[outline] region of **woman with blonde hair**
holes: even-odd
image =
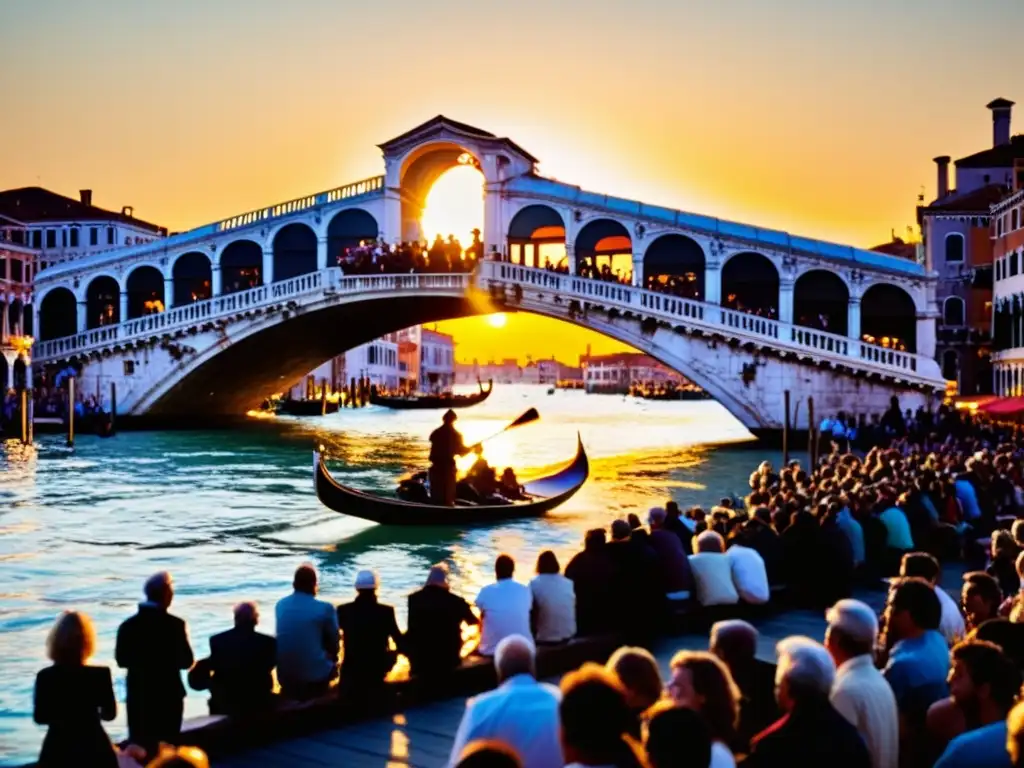
[[[99,768],[117,768],[118,762],[115,750],[100,721],[111,721],[117,714],[110,670],[106,667],[88,666],[87,662],[95,650],[95,631],[88,616],[77,612],[64,612],[56,621],[47,638],[47,653],[53,664],[37,673],[34,695],[34,719],[37,724],[49,726],[38,761],[40,768],[87,765]]]

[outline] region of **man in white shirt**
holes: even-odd
[[[958,603],[938,584],[941,573],[940,566],[936,558],[926,553],[915,552],[904,555],[901,562],[900,577],[921,577],[932,585],[941,605],[941,614],[939,630],[951,647],[966,636],[966,625]]]
[[[303,565],[296,570],[293,583],[294,593],[278,601],[276,607],[277,675],[284,697],[300,700],[314,698],[327,692],[336,674],[339,649],[339,630],[335,608],[329,603],[317,599],[317,573],[311,565]]]
[[[873,651],[878,637],[878,620],[873,610],[861,601],[846,598],[837,602],[826,614],[828,625],[825,636],[825,645],[838,667],[830,695],[830,702],[860,733],[869,751],[873,768],[897,768],[899,761],[899,716],[895,695],[886,679],[873,663]]]
[[[452,749],[449,766],[456,766],[465,747],[475,740],[496,740],[508,745],[517,753],[524,768],[561,768],[564,764],[559,734],[560,724],[558,710],[562,695],[555,686],[535,680],[535,648],[527,636],[511,635],[500,642],[495,650],[494,659],[499,686],[494,690],[468,700]]]
[[[738,604],[739,595],[733,581],[731,561],[724,552],[724,541],[718,532],[709,530],[701,533],[693,540],[696,554],[689,556],[689,563],[693,576],[697,600],[703,606]]]
[[[746,604],[763,604],[769,601],[770,591],[764,560],[757,550],[735,543],[725,553],[730,562],[732,579],[739,596]]]
[[[503,638],[513,635],[531,636],[530,614],[532,606],[532,594],[528,587],[513,580],[515,565],[514,560],[506,554],[500,554],[495,563],[496,582],[482,588],[476,599],[476,605],[481,610],[482,620],[481,638],[477,652],[484,656],[493,656],[497,646]]]

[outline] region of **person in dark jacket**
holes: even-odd
[[[750,755],[743,764],[745,768],[769,768],[810,765],[834,768],[871,768],[869,752],[857,729],[840,714],[828,700],[835,675],[835,664],[823,645],[804,637],[788,637],[777,645],[779,660],[776,676],[776,694],[779,707],[785,714],[777,721],[752,739]]]
[[[444,674],[461,664],[462,626],[479,624],[478,620],[467,601],[449,591],[447,567],[437,564],[430,569],[425,586],[408,596],[408,628],[405,638],[405,647],[413,675],[435,676]]]
[[[404,646],[403,636],[398,627],[393,607],[378,603],[376,592],[379,586],[377,574],[370,569],[358,572],[355,582],[357,593],[355,600],[337,607],[338,625],[343,637],[343,658],[339,684],[343,690],[361,693],[368,690],[379,689],[397,660],[397,652],[390,647],[391,640],[400,651]]]
[[[74,765],[91,766],[98,768],[116,768],[118,764],[116,752],[100,721],[114,720],[117,708],[109,668],[92,666],[87,663],[95,648],[95,632],[87,615],[65,611],[54,625],[47,640],[47,652],[53,664],[37,673],[34,695],[34,719],[36,723],[48,726],[37,765],[41,768],[61,768]]]
[[[454,506],[456,498],[456,480],[457,474],[456,457],[465,455],[472,449],[464,445],[462,436],[453,425],[458,416],[450,409],[443,415],[443,424],[429,435],[429,440],[431,444],[429,477],[431,502],[436,505]]]
[[[612,599],[612,604],[607,606],[606,610],[615,611],[617,632],[623,633],[626,644],[643,645],[651,640],[665,611],[665,597],[661,587],[660,572],[656,555],[648,540],[643,540],[648,532],[642,528],[632,532],[626,520],[615,520],[611,526],[612,540],[606,546],[606,551],[615,569],[614,592],[609,595]]]
[[[210,688],[211,694],[210,713],[237,716],[269,709],[274,701],[272,672],[276,664],[276,638],[256,631],[259,620],[258,606],[250,602],[242,602],[234,608],[234,628],[210,637],[211,654],[208,663],[211,675]]]
[[[692,541],[694,534],[693,530],[683,522],[681,512],[677,502],[670,500],[665,505],[666,518],[664,528],[676,534],[680,539],[683,545],[684,551],[688,555],[693,553]]]
[[[174,595],[170,573],[160,571],[145,583],[145,601],[139,604],[138,612],[121,624],[117,634],[115,656],[118,666],[127,669],[127,715],[130,741],[153,755],[160,742],[176,743],[180,734],[185,692],[180,672],[191,667],[194,661],[185,621],[168,613]]]
[[[577,632],[581,637],[614,630],[616,618],[608,603],[608,598],[615,586],[616,569],[607,552],[606,533],[602,527],[586,532],[583,551],[576,554],[570,561],[565,570],[565,576],[573,581],[576,600]]]

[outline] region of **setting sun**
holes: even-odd
[[[503,313],[495,313],[486,317],[487,322],[492,328],[499,329],[504,328],[507,323],[507,316]]]
[[[459,165],[447,171],[438,178],[427,196],[421,222],[423,236],[429,243],[438,235],[445,239],[453,233],[465,247],[472,243],[472,229],[482,229],[484,216],[483,177],[479,170],[469,165]]]

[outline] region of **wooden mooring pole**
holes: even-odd
[[[26,389],[22,388],[20,394],[20,408],[21,434],[21,440],[23,444],[30,444],[30,440],[28,428],[29,423],[28,402],[28,394]]]
[[[73,447],[75,436],[75,420],[76,384],[75,379],[72,375],[68,380],[68,416],[67,447]]]
[[[115,431],[115,424],[117,409],[117,400],[116,383],[112,381],[110,385],[110,405],[111,409],[110,414],[110,432],[112,435]]]
[[[815,420],[813,396],[808,398],[808,447],[809,461],[810,465],[807,469],[809,474],[813,469],[816,464],[815,455]]]
[[[782,440],[783,462],[783,467],[789,464],[789,442],[790,420],[790,401],[791,395],[790,390],[784,390],[784,409],[785,413],[784,418]]]

